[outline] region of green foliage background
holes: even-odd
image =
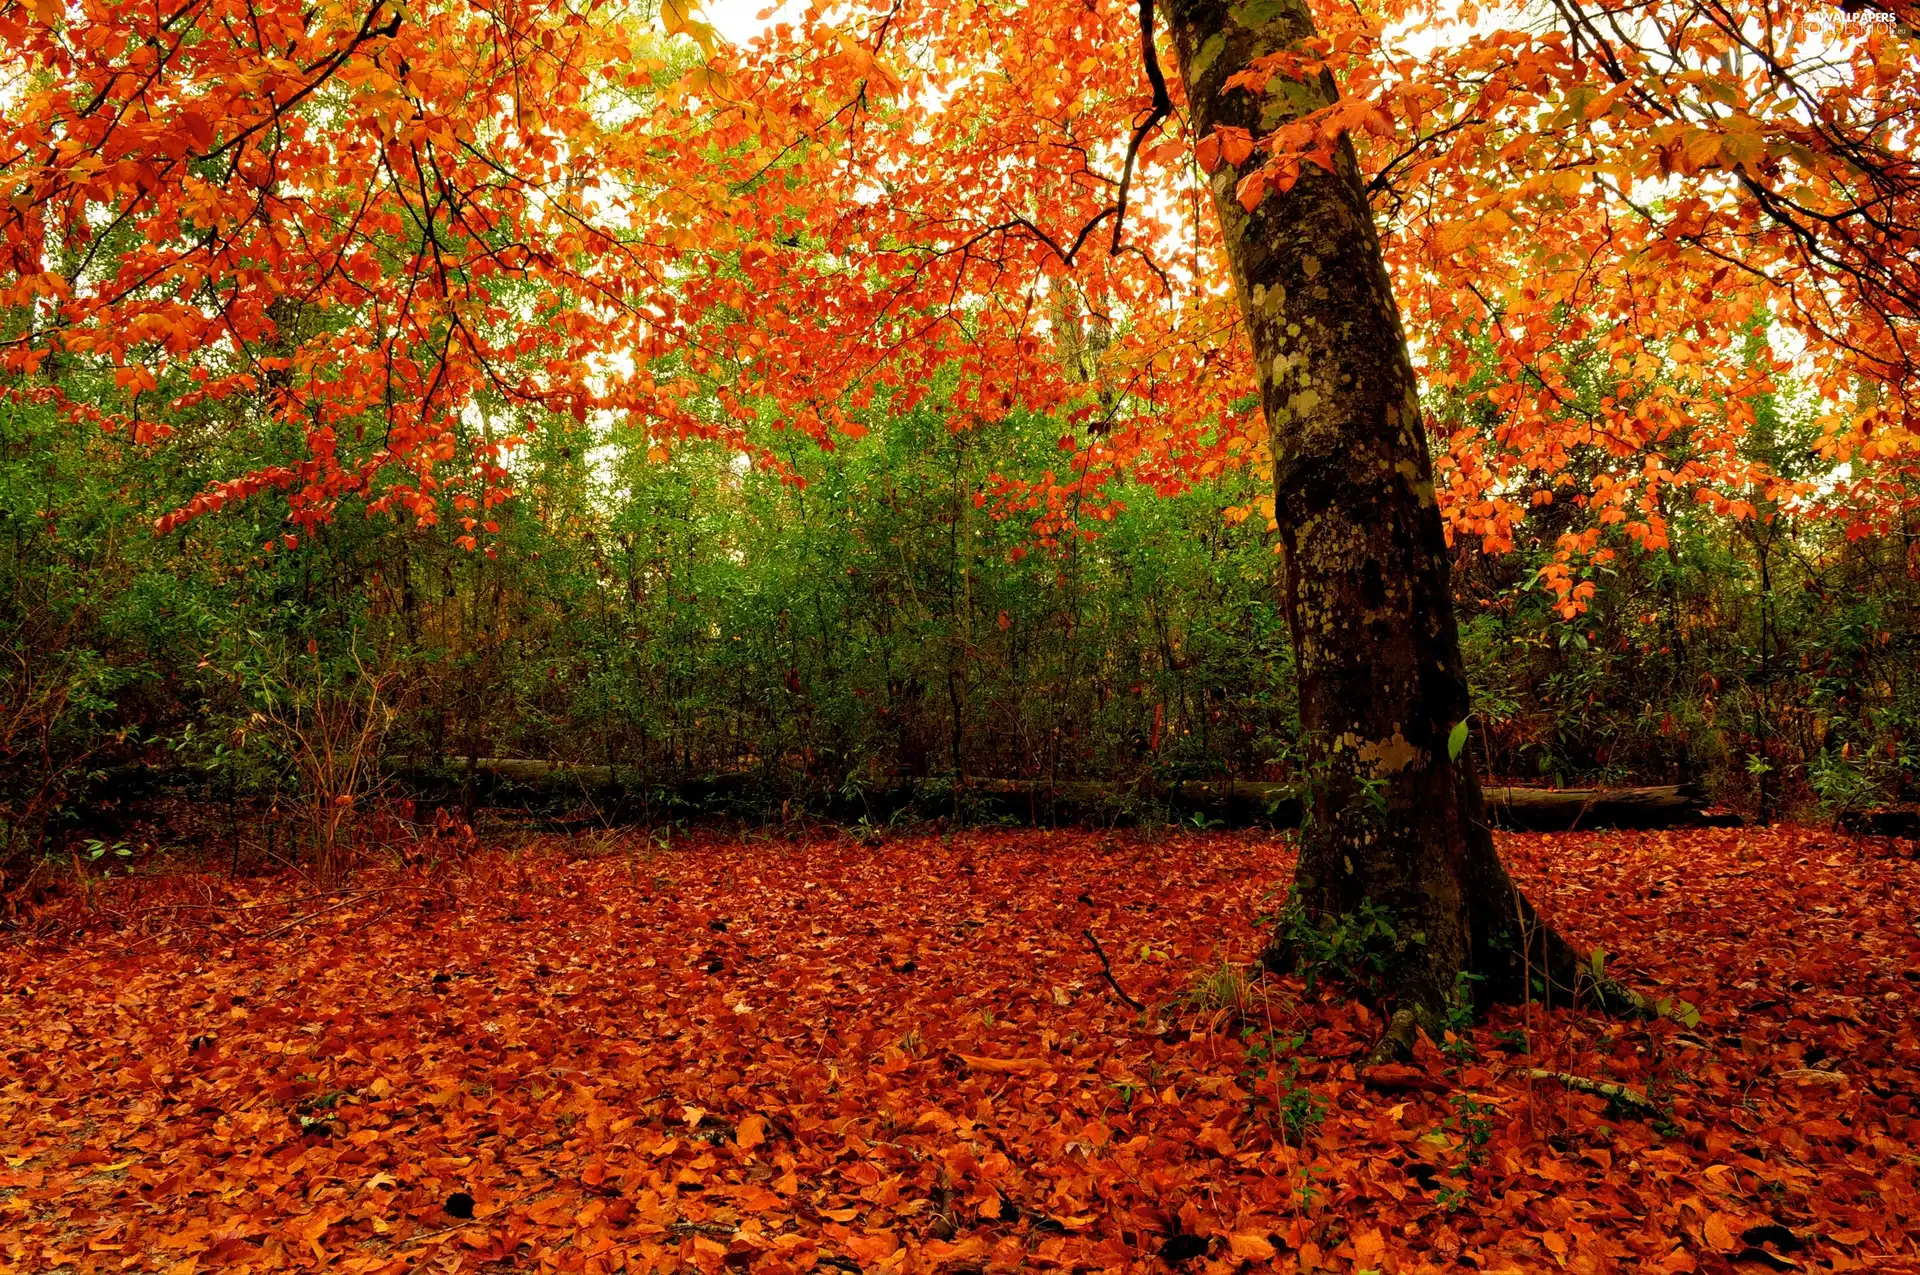
[[[995,471],[1030,475],[1058,462],[1059,422],[1038,416],[957,432],[937,407],[870,419],[871,434],[826,452],[767,423],[766,440],[805,481],[789,484],[714,446],[688,445],[658,463],[635,435],[549,421],[515,462],[519,488],[485,554],[456,547],[459,526],[410,527],[352,509],[287,550],[283,506],[269,494],[156,539],[150,523],[217,478],[296,453],[274,430],[188,419],[168,443],[143,448],[15,400],[0,406],[0,803],[11,855],[69,845],[123,766],[189,769],[228,801],[293,793],[302,781],[283,720],[328,699],[381,714],[376,741],[387,769],[473,757],[551,758],[614,765],[643,785],[742,772],[769,798],[804,801],[922,776],[1290,778],[1295,731],[1289,650],[1276,590],[1280,560],[1259,519],[1230,524],[1221,510],[1256,500],[1256,479],[1232,472],[1174,497],[1126,487],[1120,516],[1060,550],[1037,547],[1025,522],[975,502]],[[1544,508],[1512,555],[1459,551],[1454,583],[1477,700],[1470,745],[1493,774],[1549,783],[1703,780],[1722,799],[1760,814],[1849,809],[1913,796],[1920,731],[1920,569],[1915,526],[1863,540],[1781,510],[1742,524],[1677,511],[1671,552],[1620,548],[1588,616],[1561,624],[1533,580],[1568,512]],[[1755,444],[1785,468],[1807,447],[1791,413],[1770,405]]]

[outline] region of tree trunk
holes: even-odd
[[[1245,211],[1236,195],[1237,167],[1223,160],[1210,182],[1253,352],[1274,460],[1275,512],[1285,556],[1285,599],[1299,670],[1299,705],[1313,786],[1312,817],[1303,833],[1293,902],[1311,923],[1375,908],[1389,915],[1394,934],[1382,979],[1388,997],[1430,1025],[1474,979],[1474,999],[1519,997],[1533,980],[1572,985],[1576,957],[1567,944],[1535,918],[1496,855],[1471,754],[1448,743],[1468,713],[1468,694],[1448,586],[1448,563],[1413,370],[1354,154],[1343,137],[1333,172],[1305,163],[1295,186]],[[1169,21],[1196,137],[1234,126],[1258,136],[1337,97],[1330,74],[1302,81],[1276,75],[1262,94],[1225,84],[1255,60],[1315,34],[1306,0],[1168,0]]]

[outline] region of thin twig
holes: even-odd
[[[1144,1013],[1146,1007],[1126,993],[1115,977],[1108,957],[1098,940],[1090,928],[1083,928],[1083,934],[1088,940],[1101,963],[1104,978],[1121,1000],[1137,1012]]]

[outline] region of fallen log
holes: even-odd
[[[1533,831],[1562,831],[1603,828],[1634,828],[1643,829],[1739,825],[1737,816],[1708,813],[1699,790],[1689,784],[1609,789],[1550,789],[1496,786],[1484,789],[1489,818],[1496,826]]]
[[[904,813],[972,821],[1010,818],[1035,824],[1120,824],[1172,819],[1233,827],[1296,827],[1303,817],[1297,786],[1250,780],[1106,781],[970,777],[956,784],[950,777],[896,780],[862,791],[798,794],[807,808],[835,819],[888,818]],[[742,771],[665,782],[624,767],[542,759],[479,757],[471,762],[476,798],[487,804],[546,806],[585,803],[593,812],[581,819],[548,822],[590,826],[652,819],[669,812],[720,812],[755,818],[798,795],[784,787],[777,792],[763,777]],[[1725,826],[1739,823],[1735,816],[1708,813],[1698,789],[1683,785],[1605,789],[1551,789],[1496,785],[1484,789],[1489,820],[1497,827],[1534,831]],[[210,782],[210,775],[195,767],[162,768],[139,765],[101,772],[90,787],[92,798],[136,798],[171,785]],[[469,762],[450,757],[440,764],[390,764],[386,775],[414,793],[446,799],[465,788]],[[1912,812],[1893,811],[1855,819],[1849,831],[1913,836]]]
[[[1302,812],[1295,785],[1253,781],[1178,781],[1160,787],[1089,782],[1047,783],[1043,781],[979,779],[968,781],[965,792],[975,799],[994,798],[1011,813],[1022,814],[1021,803],[1037,814],[1090,818],[1158,804],[1161,809],[1178,815],[1196,815],[1233,826],[1298,826]],[[1496,785],[1485,790],[1488,818],[1497,827],[1534,831],[1626,828],[1641,829],[1738,825],[1737,816],[1709,813],[1700,792],[1689,785],[1608,789],[1551,789]]]
[[[477,787],[486,795],[537,794],[560,797],[617,798],[651,793],[688,801],[699,801],[750,793],[755,777],[744,773],[726,773],[665,783],[650,780],[645,774],[625,767],[540,759],[478,757],[471,760],[471,768]],[[465,782],[470,762],[464,758],[452,757],[439,764],[390,764],[386,774],[403,784],[427,791],[459,788]]]
[[[1010,818],[1036,823],[1135,823],[1144,819],[1187,818],[1234,827],[1299,825],[1302,811],[1296,785],[1248,780],[1112,781],[971,777],[959,782],[941,777],[895,781],[862,790],[813,796],[812,808],[836,818],[885,818],[909,811],[926,816],[946,815],[964,820]],[[521,796],[578,797],[610,806],[597,819],[644,817],[665,807],[779,804],[780,796],[761,790],[759,777],[737,772],[665,784],[648,782],[637,773],[610,766],[535,759],[476,758],[471,767],[487,799]],[[1698,790],[1688,785],[1608,789],[1550,789],[1498,785],[1485,789],[1489,819],[1497,826],[1534,831],[1590,829],[1695,827],[1736,822],[1732,817],[1708,814]],[[452,759],[440,766],[397,768],[396,777],[426,788],[458,786],[465,780],[466,760]]]

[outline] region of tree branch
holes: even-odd
[[[1121,1000],[1137,1012],[1145,1013],[1145,1006],[1128,995],[1117,981],[1106,953],[1090,928],[1083,928],[1083,934],[1088,940],[1101,963],[1104,978]],[[1150,4],[1151,0],[1143,0],[1143,6]]]
[[[1171,113],[1172,104],[1166,80],[1158,59],[1155,43],[1154,0],[1139,0],[1142,61],[1154,95],[1151,110],[1132,135],[1125,157],[1118,192],[1110,254],[1118,255],[1121,250],[1124,219],[1128,203],[1131,182],[1139,150],[1148,136]]]

